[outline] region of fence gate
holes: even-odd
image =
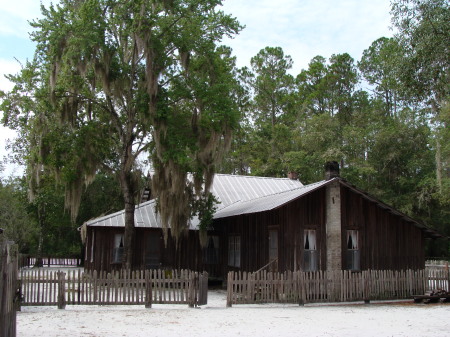
[[[17,285],[17,246],[11,242],[7,242],[0,240],[0,336],[7,337],[16,337],[16,313],[15,300]]]

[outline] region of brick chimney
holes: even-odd
[[[294,171],[290,171],[289,173],[288,171],[288,178],[292,180],[298,180],[298,173]]]
[[[340,170],[338,162],[334,161],[330,161],[325,164],[325,180],[329,180],[333,178],[338,177],[340,176],[339,172]]]
[[[332,181],[326,185],[326,192],[325,196],[326,206],[326,245],[327,249],[326,254],[326,271],[337,271],[342,270],[342,230],[341,207],[341,189],[339,181]],[[333,161],[325,163],[325,180],[329,181],[336,177],[339,177],[339,165],[337,162]]]

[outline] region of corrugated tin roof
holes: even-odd
[[[363,191],[358,189],[341,178],[326,180],[304,186],[299,181],[286,178],[272,178],[216,174],[211,191],[220,202],[214,217],[215,219],[238,215],[256,213],[275,209],[287,203],[303,196],[335,180],[339,180],[342,185],[346,186],[367,199],[376,203],[380,206],[402,217],[424,231],[427,237],[437,238],[443,235],[387,205]],[[152,228],[161,228],[160,217],[155,213],[155,200],[151,200],[136,206],[135,211],[135,227]],[[120,227],[124,227],[124,210],[86,222],[86,226]],[[190,229],[198,229],[198,218],[193,218],[190,224]]]
[[[286,178],[272,178],[248,176],[244,176],[220,174],[216,174],[212,186],[211,191],[219,201],[218,209],[226,207],[237,202],[247,201],[265,196],[274,194],[295,189],[304,186],[300,181]]]
[[[276,193],[258,198],[236,203],[224,208],[218,210],[214,216],[215,219],[238,215],[255,213],[272,210],[282,206],[287,203],[292,201],[321,187],[332,181],[328,181],[323,181],[305,186],[299,187],[293,190]]]
[[[211,190],[219,202],[217,206],[217,212],[232,205],[272,195],[277,195],[283,192],[292,191],[304,186],[300,181],[287,178],[270,178],[262,177],[216,174],[213,183]],[[135,213],[135,227],[157,228],[161,226],[159,217],[155,211],[155,201],[151,200],[136,206]],[[87,222],[87,226],[124,227],[124,210],[118,212],[91,220]],[[198,224],[198,219],[195,218],[191,220],[190,229],[196,229]]]
[[[136,206],[135,211],[135,227],[153,227],[157,228],[161,226],[159,218],[154,211],[155,200],[151,200],[140,204]],[[125,227],[124,213],[125,214],[124,210],[97,218],[90,220],[86,222],[87,226],[93,226],[116,227]]]

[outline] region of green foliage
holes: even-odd
[[[28,204],[26,188],[24,186],[23,181],[17,179],[12,179],[0,181],[0,222],[1,226],[4,231],[3,235],[6,239],[14,241],[18,246],[19,252],[24,254],[33,253],[36,246],[38,231],[38,227],[36,222],[28,211]]]
[[[391,11],[393,24],[399,30],[395,37],[404,50],[403,58],[400,65],[401,69],[400,78],[401,82],[409,91],[409,95],[421,101],[432,104],[438,109],[443,101],[448,101],[450,76],[449,68],[450,64],[450,6],[447,0],[397,0],[392,3]]]
[[[214,213],[216,212],[217,208],[218,201],[211,192],[206,193],[196,200],[193,206],[193,215],[198,217],[200,221],[198,226],[201,244],[204,248],[207,244],[207,230],[211,229],[211,226],[213,222]]]
[[[403,73],[411,55],[403,40],[396,38],[379,38],[364,53],[356,68],[354,60],[347,54],[332,55],[329,61],[321,56],[314,57],[309,64],[308,69],[302,70],[295,80],[295,86],[284,91],[283,76],[293,61],[281,63],[283,52],[276,48],[266,48],[252,59],[253,73],[247,69],[243,71],[250,95],[249,119],[241,126],[243,133],[235,144],[232,160],[226,163],[236,162],[236,166],[229,168],[231,172],[268,176],[284,176],[291,171],[297,171],[302,183],[312,183],[323,179],[323,165],[327,160],[340,162],[342,177],[390,205],[444,233],[449,233],[450,228],[447,223],[449,204],[449,135],[447,98],[438,102],[429,97],[442,97],[444,87],[435,87],[426,81],[420,84],[431,93],[426,96],[419,92]],[[286,66],[283,71],[271,72],[259,65],[275,61]],[[434,64],[433,57],[440,60],[448,58],[448,53],[439,48],[430,57],[430,69]],[[370,86],[369,91],[359,89],[363,76]],[[446,254],[447,247],[436,247],[432,254]],[[269,112],[275,102],[277,114],[271,120]],[[269,92],[283,95],[262,96],[264,88],[270,88]],[[429,23],[417,22],[415,26],[423,28]],[[442,75],[440,69],[434,72],[438,77]],[[408,33],[416,34],[414,29]]]
[[[89,0],[78,2],[62,0],[57,4],[41,8],[43,18],[32,22],[31,38],[37,45],[34,59],[16,76],[10,76],[16,87],[5,96],[1,107],[5,115],[3,123],[19,131],[25,146],[21,148],[28,170],[31,189],[37,194],[42,173],[52,172],[65,187],[65,203],[74,221],[78,212],[84,187],[90,184],[100,168],[119,179],[126,208],[125,250],[124,261],[129,268],[131,261],[131,246],[134,230],[134,205],[138,190],[139,165],[137,158],[144,153],[153,152],[154,167],[177,167],[182,179],[176,181],[189,188],[186,172],[197,172],[198,181],[205,180],[207,191],[219,157],[228,148],[232,131],[238,123],[239,115],[233,97],[237,86],[233,76],[234,61],[230,56],[230,50],[216,45],[223,37],[235,35],[242,27],[235,19],[216,9],[222,2],[217,0],[201,0],[172,2],[139,0],[131,2],[104,0]],[[169,218],[173,223],[172,233],[178,237],[177,223],[185,227],[188,219],[173,213],[170,218],[163,217],[163,223],[167,226]],[[161,194],[172,187],[163,184],[155,186],[156,193]],[[189,213],[190,200],[185,205],[185,213]],[[167,199],[173,204],[176,198],[172,195]],[[159,203],[170,212],[170,205]],[[160,173],[159,182],[167,175]]]
[[[362,58],[358,63],[358,67],[366,81],[370,84],[375,86],[375,94],[383,104],[385,113],[389,115],[395,115],[401,106],[400,103],[402,97],[401,92],[401,87],[398,80],[398,66],[402,61],[403,51],[396,40],[392,38],[387,38],[383,37],[373,42],[371,46],[363,52]]]
[[[83,194],[80,205],[80,208],[77,219],[77,226],[81,226],[85,222],[93,218],[122,210],[124,202],[120,187],[116,179],[100,172],[93,182],[88,186]]]

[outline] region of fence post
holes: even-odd
[[[145,308],[151,308],[152,306],[152,283],[151,270],[146,270],[145,273]]]
[[[226,306],[228,307],[232,307],[232,303],[233,283],[233,276],[234,272],[233,271],[229,271],[228,273],[227,284],[227,299]]]
[[[299,302],[299,306],[304,306],[306,299],[306,289],[305,272],[300,271],[296,271],[297,279],[296,283],[297,281],[298,287],[297,285],[298,290]]]
[[[199,274],[199,288],[198,305],[205,305],[207,304],[208,292],[208,274],[205,270],[203,273]]]
[[[14,299],[15,309],[17,311],[21,311],[21,303],[23,298],[22,291],[22,280],[17,280],[16,283],[16,291]]]
[[[196,301],[196,285],[198,278],[198,277],[195,272],[191,271],[190,271],[188,275],[189,281],[188,301],[188,306],[191,308],[195,307]]]
[[[65,290],[65,273],[60,271],[58,273],[58,309],[65,309],[66,305]]]
[[[14,304],[14,298],[16,293],[17,277],[17,268],[18,264],[17,257],[18,253],[17,250],[17,246],[12,243],[14,242],[8,242],[2,238],[2,234],[0,231],[0,335],[7,337],[16,337],[16,312]]]
[[[446,271],[447,275],[447,287],[446,291],[449,292],[450,292],[450,276],[449,265],[448,261],[446,261],[444,269]]]
[[[363,294],[365,304],[370,304],[370,288],[371,290],[370,284],[371,278],[371,274],[370,270],[365,270],[367,271],[362,271],[361,275],[362,274],[364,282],[364,296]]]

